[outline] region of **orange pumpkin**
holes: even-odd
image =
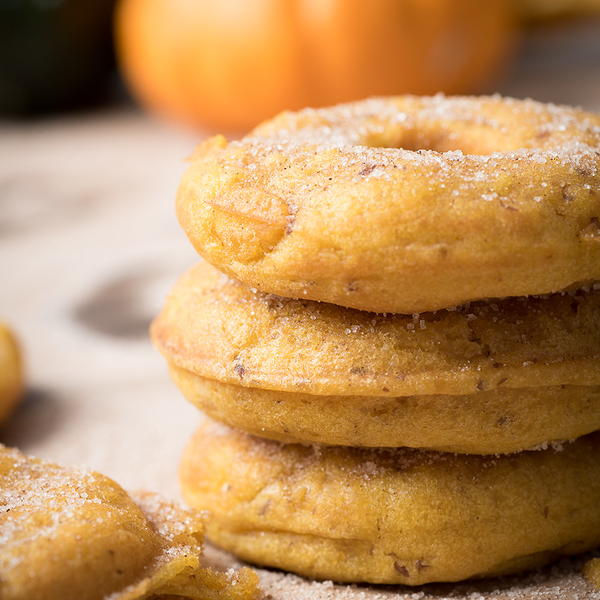
[[[449,94],[479,92],[509,57],[513,39],[513,1],[505,0],[121,0],[117,13],[117,47],[122,70],[135,95],[152,109],[193,125],[228,130],[243,130],[284,109],[327,105],[369,96],[405,93],[428,94],[441,91]]]

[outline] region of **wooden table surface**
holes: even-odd
[[[181,132],[127,107],[41,121],[0,124],[0,318],[14,326],[22,341],[27,360],[28,397],[9,424],[0,431],[0,440],[30,453],[64,463],[83,465],[102,471],[129,488],[151,488],[177,498],[176,465],[181,449],[198,421],[197,412],[184,401],[168,379],[164,363],[147,339],[147,327],[173,280],[197,258],[174,219],[174,192],[186,158],[201,135]],[[504,94],[575,104],[600,112],[600,21],[587,21],[566,26],[552,26],[530,36],[513,71],[496,88]],[[569,600],[600,598],[579,579],[544,578],[546,593],[535,583],[522,597]],[[306,583],[287,576],[283,589],[295,589],[294,598],[372,598],[384,593]],[[419,591],[407,593],[387,590],[382,598],[443,598],[449,591],[430,594]],[[274,597],[286,597],[281,587],[282,576],[265,575]],[[478,587],[473,598],[509,597]]]

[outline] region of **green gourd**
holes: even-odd
[[[114,64],[111,31],[114,0],[0,0],[0,113],[25,115],[73,108],[98,102],[106,96],[106,92]]]

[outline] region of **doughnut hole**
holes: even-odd
[[[420,151],[432,151],[437,152],[460,151],[464,154],[477,155],[488,155],[498,152],[514,151],[526,145],[516,134],[508,135],[491,124],[464,122],[460,121],[442,126],[436,123],[422,124],[418,127],[402,128],[389,128],[386,132],[367,135],[364,141],[364,145],[372,147],[402,149],[415,152]]]

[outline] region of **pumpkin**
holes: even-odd
[[[312,0],[122,0],[117,8],[116,27],[117,49],[122,71],[134,94],[150,108],[192,125],[234,131],[245,129],[282,110],[327,105],[373,95],[449,93],[469,93],[481,90],[510,56],[514,35],[512,0]]]

